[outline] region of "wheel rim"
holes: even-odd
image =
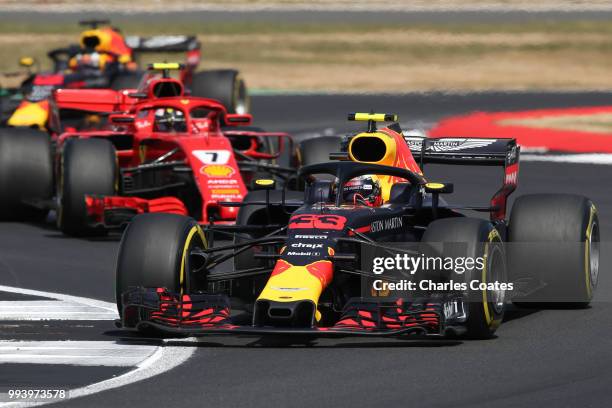
[[[599,269],[599,256],[600,250],[599,231],[597,222],[594,222],[591,228],[591,232],[588,237],[587,242],[589,258],[590,278],[590,285],[592,290],[596,287],[598,279]]]
[[[492,245],[492,249],[490,255],[490,261],[489,270],[491,273],[489,282],[493,283],[494,282],[505,283],[506,279],[505,266],[502,252],[499,245]],[[497,314],[501,314],[504,308],[506,296],[505,289],[498,288],[489,290],[490,305],[491,304]]]
[[[249,98],[247,94],[246,86],[243,80],[238,79],[236,89],[235,101],[234,105],[234,109],[237,114],[245,114],[249,112]]]
[[[57,183],[56,192],[56,199],[55,197],[56,205],[56,221],[59,228],[61,228],[63,221],[63,208],[62,204],[63,200],[64,175],[64,159],[62,154],[60,162],[60,168],[59,175]]]
[[[205,265],[204,260],[200,258],[195,258],[191,256],[191,251],[205,250],[207,246],[199,235],[198,233],[195,233],[186,244],[185,254],[182,267],[184,272],[182,287],[179,282],[181,293],[188,293],[201,290],[206,290],[206,283],[205,274],[203,277],[201,270]],[[200,271],[199,275],[194,272]]]

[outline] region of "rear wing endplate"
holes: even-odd
[[[196,36],[176,35],[160,35],[148,37],[132,36],[126,37],[126,43],[133,51],[136,55],[146,53],[186,52],[186,62],[185,66],[186,70],[181,72],[183,82],[190,77],[192,71],[196,69],[200,62],[201,54],[201,45]]]

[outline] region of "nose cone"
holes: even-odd
[[[256,303],[255,324],[261,324],[266,321],[271,324],[289,322],[294,325],[310,327],[314,319],[318,320],[320,315],[316,308],[320,295],[333,278],[333,266],[331,261],[325,260],[319,260],[303,266],[293,265],[285,260],[281,259],[276,264],[271,276]]]
[[[329,283],[333,276],[333,269],[332,262],[327,260],[316,261],[304,266],[293,265],[282,259],[277,262],[270,278],[258,299],[263,299],[284,302],[300,300],[310,300],[316,304],[322,291]]]

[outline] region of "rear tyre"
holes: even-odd
[[[132,89],[137,89],[139,86],[143,76],[143,72],[128,72],[126,73],[122,73],[115,77],[111,84],[111,89],[115,90]]]
[[[259,225],[264,226],[270,224],[284,224],[288,222],[289,216],[280,210],[276,209],[270,211],[271,220],[269,220],[265,205],[249,205],[240,207],[236,221],[236,225]],[[267,261],[254,258],[255,248],[250,248],[234,257],[234,265],[235,269],[248,269],[263,266]],[[254,202],[264,202],[266,199],[266,191],[253,191],[248,193],[244,200],[245,203]],[[244,233],[235,237],[234,242],[235,244],[262,237],[264,233]],[[293,191],[286,191],[285,200],[287,202],[303,200],[304,193]],[[280,202],[282,198],[282,191],[270,191],[270,202]]]
[[[504,247],[502,240],[498,232],[491,223],[480,219],[459,217],[453,218],[439,219],[431,223],[422,238],[422,242],[428,244],[436,250],[436,254],[444,258],[449,257],[455,259],[462,258],[484,259],[484,265],[482,269],[475,268],[465,270],[463,278],[468,288],[463,294],[467,302],[463,302],[467,308],[466,332],[465,337],[475,339],[486,339],[492,337],[494,333],[501,323],[504,314],[505,296],[505,290],[470,290],[470,284],[479,285],[480,283],[507,282],[507,276]],[[462,277],[453,271],[446,275],[442,274],[433,277],[434,280],[447,281],[451,279],[456,280]]]
[[[93,233],[97,231],[89,225],[85,200],[85,195],[113,196],[116,192],[117,174],[116,152],[114,147],[110,141],[103,139],[95,139],[77,139],[69,140],[64,147],[59,165],[57,193],[58,206],[57,223],[59,229],[64,233],[70,235],[80,235]]]
[[[37,220],[44,219],[49,210],[33,207],[31,202],[51,199],[53,192],[53,170],[50,137],[44,132],[27,128],[6,128],[0,130],[0,218],[8,220]]]
[[[131,287],[164,288],[171,292],[187,292],[206,288],[202,282],[190,273],[194,268],[198,259],[193,259],[189,255],[194,248],[205,249],[207,245],[203,230],[193,218],[172,214],[156,213],[136,216],[129,225],[123,235],[119,248],[116,272],[116,301],[119,313],[122,314],[122,308],[121,295]]]
[[[190,89],[192,96],[214,99],[220,102],[225,106],[229,113],[236,113],[241,114],[248,113],[250,109],[250,100],[246,85],[238,71],[229,69],[213,70],[198,72],[193,75]]]
[[[340,152],[342,138],[335,136],[323,136],[318,138],[307,139],[301,142],[298,147],[298,160],[300,165],[303,166],[320,163],[325,163],[330,161],[329,154],[335,152]]]
[[[596,208],[590,200],[583,196],[563,194],[533,194],[519,197],[515,202],[512,209],[509,226],[509,240],[512,244],[509,256],[511,279],[534,278],[544,284],[542,288],[524,297],[513,299],[516,305],[534,307],[564,307],[577,308],[586,307],[591,301],[597,285],[599,270],[599,222]]]

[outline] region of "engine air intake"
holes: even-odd
[[[387,151],[387,147],[385,143],[381,138],[374,136],[358,136],[350,143],[350,153],[355,161],[370,162],[380,162],[385,158]]]

